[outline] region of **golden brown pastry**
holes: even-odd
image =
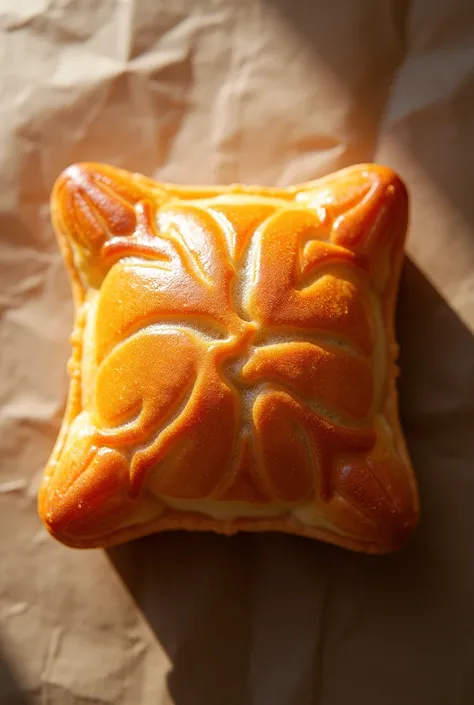
[[[76,313],[70,365],[70,394],[61,432],[46,470],[39,496],[39,512],[49,531],[59,540],[73,547],[109,546],[139,536],[169,529],[210,530],[229,535],[238,531],[279,531],[325,540],[350,549],[376,553],[391,552],[404,544],[416,527],[419,511],[417,487],[398,420],[395,363],[397,352],[393,319],[407,223],[407,192],[392,170],[371,164],[352,167],[323,179],[286,189],[243,186],[189,188],[157,183],[143,176],[98,164],[77,164],[67,169],[59,178],[52,193],[52,215],[59,242],[72,281]]]

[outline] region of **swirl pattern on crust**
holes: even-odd
[[[68,168],[57,180],[52,195],[53,221],[73,286],[76,309],[68,407],[39,495],[39,512],[50,533],[66,544],[78,547],[106,546],[153,532],[177,528],[233,533],[237,531],[284,531],[324,540],[355,550],[386,553],[404,544],[418,523],[418,493],[397,414],[394,313],[407,219],[407,191],[392,170],[374,165],[353,166],[324,179],[286,189],[240,186],[197,188],[170,186],[102,164],[79,164]]]

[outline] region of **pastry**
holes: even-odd
[[[73,287],[75,310],[68,403],[60,433],[45,472],[39,495],[39,514],[51,534],[65,544],[80,548],[109,546],[151,533],[175,529],[213,531],[229,535],[239,531],[275,531],[301,535],[367,553],[388,553],[404,545],[417,525],[419,513],[417,486],[398,417],[396,343],[393,320],[407,224],[407,192],[401,180],[388,168],[370,164],[356,165],[319,180],[284,189],[239,185],[199,188],[164,184],[110,166],[86,163],[71,166],[57,178],[51,201],[53,223]]]

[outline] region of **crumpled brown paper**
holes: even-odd
[[[405,2],[273,0],[152,0],[85,2],[78,0],[4,0],[0,5],[0,307],[0,460],[1,581],[0,702],[58,705],[359,705],[464,705],[474,702],[474,561],[471,543],[474,530],[474,203],[472,191],[474,5],[468,0],[415,0]],[[402,352],[401,402],[403,421],[421,490],[422,519],[411,546],[391,557],[368,557],[290,536],[242,535],[229,539],[210,535],[174,534],[150,537],[106,552],[68,550],[47,536],[36,515],[36,490],[57,431],[65,400],[72,307],[69,286],[49,222],[48,199],[53,180],[67,164],[80,160],[103,161],[177,183],[257,182],[279,185],[310,179],[353,162],[375,160],[397,168],[411,190],[412,213],[407,262],[401,289],[398,326]]]

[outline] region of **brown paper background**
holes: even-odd
[[[474,215],[474,6],[471,0],[259,0],[0,0],[0,552],[0,702],[4,705],[32,703],[55,705],[466,705],[474,702]],[[150,537],[109,551],[73,551],[48,538],[35,513],[38,481],[57,432],[65,400],[72,308],[69,286],[49,222],[48,199],[51,185],[62,168],[76,160],[104,161],[162,179],[196,183],[259,182],[278,186],[311,178],[356,161],[377,160],[398,169],[411,190],[412,215],[398,316],[402,372],[400,383],[402,417],[421,491],[422,520],[411,546],[391,557],[367,557],[290,536],[243,535],[230,539],[207,535],[174,534]]]

